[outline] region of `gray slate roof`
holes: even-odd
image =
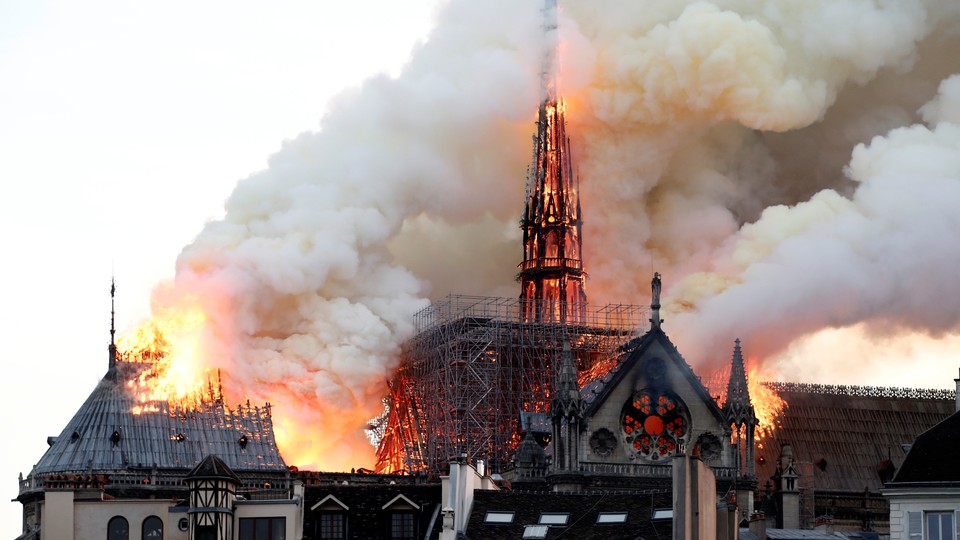
[[[207,400],[188,410],[172,407],[165,401],[149,402],[147,408],[152,412],[132,413],[136,402],[126,383],[138,376],[149,364],[118,362],[109,370],[58,437],[50,439],[51,445],[36,465],[31,474],[71,473],[98,473],[142,468],[171,469],[192,469],[208,454],[218,455],[233,471],[282,471],[287,469],[276,445],[269,404],[259,407],[246,404],[230,410],[219,399]]]
[[[661,490],[655,489],[637,492],[592,492],[570,493],[500,491],[478,490],[474,492],[474,499],[465,536],[470,540],[481,539],[485,540],[522,538],[527,527],[537,527],[543,514],[564,514],[568,516],[565,524],[544,526],[546,539],[558,538],[584,540],[633,540],[637,538],[672,538],[672,519],[651,521],[653,510],[657,508],[672,509],[672,491],[669,486]],[[626,517],[622,523],[597,523],[600,513],[625,513]],[[513,512],[510,522],[489,522],[485,519],[490,512]]]
[[[920,483],[931,482],[941,485],[960,482],[960,462],[957,458],[957,450],[960,445],[960,411],[955,413],[917,437],[913,443],[900,469],[895,476],[892,486],[896,487],[898,483]]]
[[[757,474],[761,483],[775,474],[781,443],[790,443],[800,474],[800,486],[820,492],[878,492],[883,485],[882,470],[888,461],[892,467],[898,468],[903,464],[904,454],[902,445],[912,443],[918,435],[951,415],[955,409],[954,397],[949,392],[861,387],[843,387],[789,383],[765,383],[786,402],[786,408],[774,424],[772,433],[757,450]]]

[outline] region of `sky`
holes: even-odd
[[[90,2],[0,0],[0,219],[5,254],[0,283],[0,333],[7,376],[0,379],[0,410],[13,440],[1,445],[0,490],[7,502],[17,496],[17,474],[27,474],[46,448],[46,438],[59,432],[106,371],[109,336],[111,275],[117,279],[116,322],[120,332],[149,314],[150,290],[157,281],[172,276],[176,257],[208,220],[222,216],[224,202],[237,181],[264,167],[283,141],[318,126],[329,98],[378,73],[395,74],[431,28],[439,0],[380,1],[170,2],[156,3],[97,0]],[[20,503],[0,503],[0,536],[12,538],[20,532]]]

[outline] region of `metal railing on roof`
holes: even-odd
[[[956,389],[926,389],[891,387],[883,387],[848,385],[835,385],[787,382],[764,382],[763,385],[779,393],[804,393],[834,395],[844,395],[864,397],[897,398],[949,400],[956,400]]]

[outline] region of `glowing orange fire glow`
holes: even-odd
[[[747,382],[752,406],[759,421],[755,434],[757,445],[762,448],[765,441],[773,435],[774,430],[779,427],[782,414],[788,404],[773,390],[765,385],[765,381],[771,379],[771,374],[764,369],[760,361],[755,358],[746,359]],[[707,385],[710,389],[711,393],[717,397],[718,404],[723,404],[726,399],[727,382],[730,375],[730,370],[728,365],[712,374],[707,380]]]
[[[120,337],[117,344],[120,362],[143,363],[148,365],[137,378],[128,382],[129,387],[136,397],[138,404],[132,411],[136,414],[159,411],[156,403],[165,401],[189,410],[191,405],[203,399],[211,378],[211,371],[202,361],[201,335],[208,318],[198,306],[181,309],[169,309],[161,312],[143,323],[134,331]]]
[[[765,439],[772,435],[774,430],[779,424],[781,415],[786,407],[786,402],[771,389],[763,384],[761,370],[758,362],[751,359],[747,361],[748,385],[752,404],[760,423],[756,431],[757,445],[762,448]]]

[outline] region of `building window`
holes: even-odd
[[[619,524],[626,523],[627,519],[627,512],[599,512],[596,522],[598,524]]]
[[[415,540],[415,525],[413,512],[395,512],[390,515],[390,538],[394,540]]]
[[[550,527],[546,525],[526,525],[522,537],[524,539],[545,539]]]
[[[511,511],[488,511],[485,516],[484,522],[489,523],[504,523],[508,524],[513,522],[514,518],[515,512]]]
[[[193,536],[194,540],[218,540],[218,533],[216,525],[196,525],[194,529]]]
[[[570,515],[569,513],[549,513],[545,512],[540,514],[538,524],[545,525],[567,525]]]
[[[114,516],[108,523],[108,529],[107,540],[129,540],[129,525],[127,519],[121,516]]]
[[[659,509],[654,509],[651,518],[652,522],[653,521],[673,520],[673,508],[661,508]]]
[[[342,512],[321,512],[319,516],[319,531],[321,540],[341,540],[345,538],[346,528],[346,515]]]
[[[158,516],[150,516],[143,521],[142,528],[142,540],[161,540],[163,537],[163,522]]]
[[[239,540],[285,540],[285,517],[260,517],[256,518],[241,518],[239,521]]]
[[[954,540],[954,512],[928,512],[926,515],[926,526],[927,534],[925,538],[928,540]]]

